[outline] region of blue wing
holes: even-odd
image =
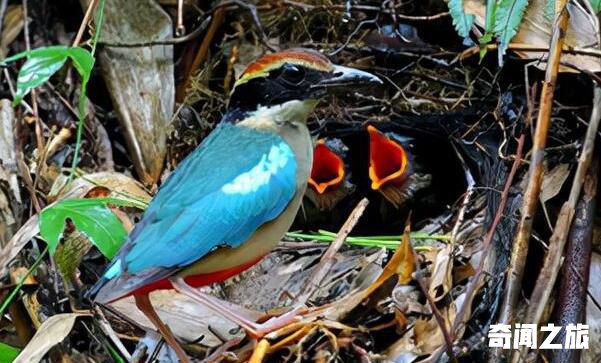
[[[292,149],[281,137],[274,133],[224,123],[217,127],[192,154],[183,161],[164,184],[149,205],[142,220],[132,232],[128,241],[104,276],[105,281],[118,276],[125,270],[130,275],[152,270],[178,268],[191,264],[216,248],[223,246],[236,247],[243,243],[263,224],[277,217],[293,198],[296,190],[296,161]]]

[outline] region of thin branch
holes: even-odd
[[[127,48],[146,47],[150,47],[160,45],[172,45],[184,43],[196,38],[205,30],[210,23],[212,16],[209,16],[204,19],[202,23],[191,32],[184,36],[161,40],[150,41],[146,42],[133,42],[129,43],[111,42],[99,41],[99,45],[100,44],[104,46],[115,47]]]
[[[532,302],[529,308],[524,321],[536,324],[540,322],[542,316],[556,281],[561,265],[561,260],[574,215],[578,200],[580,198],[581,190],[593,157],[596,135],[601,119],[601,88],[595,87],[593,110],[583,145],[583,148],[573,182],[568,200],[562,207],[549,243],[549,250],[546,256],[543,267],[539,275],[531,297]],[[526,347],[524,347],[521,352],[526,353]]]
[[[89,4],[83,19],[81,23],[76,36],[74,40],[72,45],[73,47],[77,47],[80,43],[83,36],[83,34],[98,4],[99,0],[92,0]]]
[[[335,261],[334,257],[343,244],[350,233],[364,212],[369,203],[369,199],[363,198],[357,205],[351,213],[348,218],[339,231],[337,235],[320,260],[319,264],[313,272],[305,285],[304,285],[295,301],[295,305],[299,305],[304,304],[319,286],[323,279],[330,270]]]
[[[559,14],[556,21],[550,47],[550,54],[541,95],[539,112],[534,136],[528,180],[521,211],[521,218],[513,245],[510,263],[506,274],[507,278],[500,314],[499,324],[510,324],[514,318],[514,310],[520,295],[524,271],[534,216],[537,208],[544,170],[543,166],[544,154],[550,124],[554,93],[569,16],[566,6],[567,0],[562,0]]]

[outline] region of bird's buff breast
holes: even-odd
[[[274,248],[291,226],[298,211],[305,191],[313,157],[313,149],[309,132],[305,125],[296,125],[293,129],[283,131],[279,134],[288,142],[294,151],[297,159],[297,190],[293,198],[279,217],[261,226],[247,241],[237,248],[221,248],[204,257],[181,271],[178,276],[185,277],[215,273],[226,270],[230,270],[242,265],[247,265],[251,262],[257,262]],[[301,133],[296,135],[293,133]]]

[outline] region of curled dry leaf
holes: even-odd
[[[428,293],[433,297],[434,301],[438,301],[444,297],[449,292],[452,287],[452,257],[453,245],[447,245],[446,247],[438,251],[435,261],[434,267]]]
[[[154,185],[160,177],[166,152],[166,139],[174,108],[174,86],[173,45],[158,45],[150,47],[113,47],[106,45],[99,51],[99,60],[106,83],[119,119],[123,126],[130,155],[141,181],[147,185]],[[143,43],[171,38],[173,26],[170,18],[156,2],[151,0],[130,1],[126,0],[106,1],[104,22],[100,40],[106,43]],[[82,0],[86,8],[88,1]]]
[[[569,48],[577,48],[599,51],[600,47],[598,38],[599,32],[599,25],[596,14],[592,14],[578,2],[568,2],[569,23],[564,45]],[[525,14],[517,35],[513,38],[512,43],[519,43],[537,48],[548,48],[554,25],[554,20],[545,15],[546,0],[530,0]],[[561,61],[592,72],[601,72],[601,59],[596,57],[563,53]],[[483,27],[485,23],[485,0],[464,0],[465,11],[476,15],[476,24]],[[520,52],[515,52],[523,58],[534,59],[546,58],[547,52]],[[559,72],[576,72],[572,68],[561,66]],[[537,67],[544,70],[547,63],[538,63]]]
[[[82,316],[82,314],[74,313],[69,313],[65,314],[57,314],[47,319],[40,327],[32,339],[15,360],[13,363],[36,363],[40,361],[49,350],[57,344],[63,341],[66,336],[70,333],[77,317]]]
[[[415,256],[412,247],[410,237],[410,226],[408,223],[403,234],[401,244],[398,250],[400,251],[399,256],[400,260],[397,267],[397,272],[399,280],[398,283],[402,285],[408,284],[412,279],[412,275],[415,270]]]
[[[541,190],[540,199],[543,204],[557,195],[558,195],[561,189],[570,173],[570,169],[569,164],[559,164],[549,171],[544,174]]]
[[[21,32],[24,26],[24,18],[23,7],[20,5],[11,5],[7,7],[6,12],[4,17],[4,21],[2,29],[2,33],[0,37],[0,59],[4,59],[8,53],[8,48]]]
[[[57,179],[49,194],[49,199],[53,201],[59,199],[65,199],[64,194],[71,194],[74,190],[86,191],[79,196],[85,196],[99,188],[108,191],[96,196],[121,199],[132,199],[146,203],[150,202],[151,196],[139,182],[132,178],[123,174],[115,172],[99,172],[81,176],[70,184],[67,184],[67,179]]]

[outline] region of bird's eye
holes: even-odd
[[[304,79],[305,73],[303,68],[293,65],[289,64],[283,64],[282,69],[280,77],[286,81],[292,84],[298,84]]]

